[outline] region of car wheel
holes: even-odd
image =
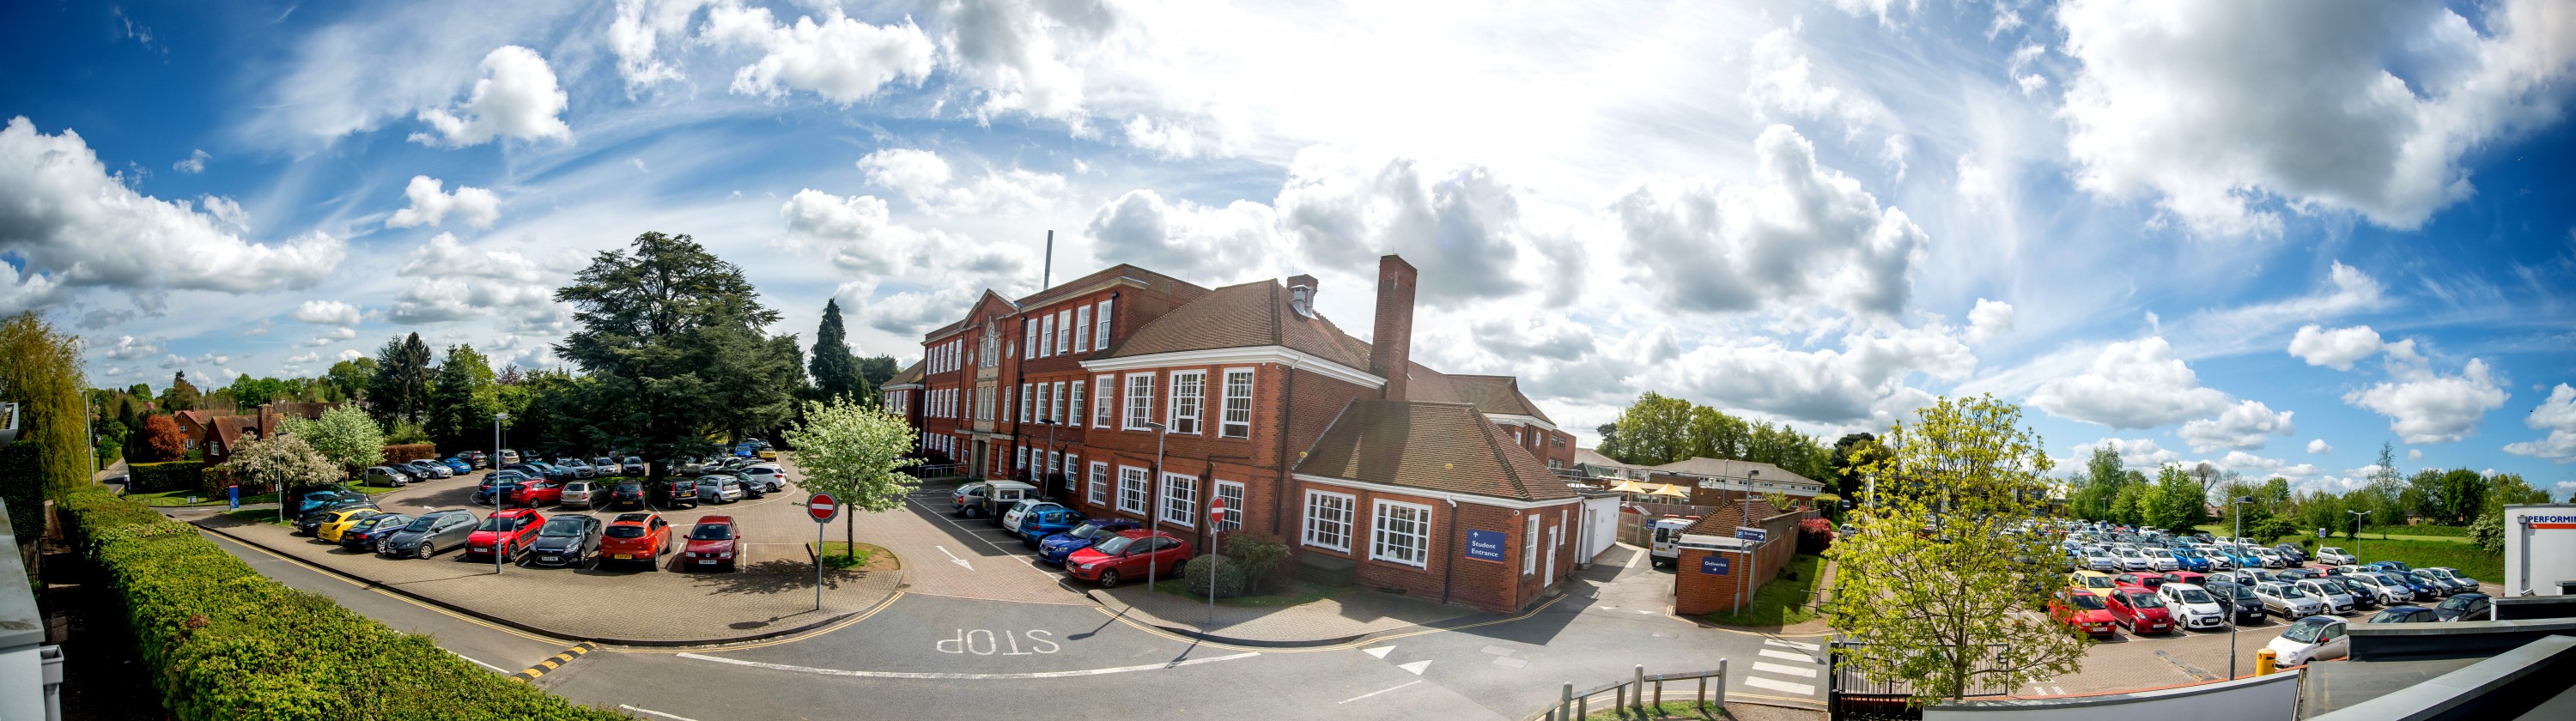
[[[416,551],[417,558],[425,560],[430,558],[435,555],[434,543],[423,541]]]
[[[1115,569],[1104,569],[1101,573],[1097,582],[1100,587],[1105,589],[1116,587],[1120,581],[1119,572]]]

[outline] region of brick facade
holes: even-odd
[[[1347,551],[1320,545],[1310,538],[1302,515],[1297,528],[1283,538],[1297,551],[1340,558],[1356,563],[1356,582],[1365,587],[1506,613],[1523,609],[1540,600],[1551,582],[1564,582],[1574,571],[1579,502],[1568,500],[1532,508],[1511,508],[1462,497],[1454,508],[1445,497],[1302,480],[1294,486],[1295,501],[1302,511],[1310,492],[1352,497]],[[1372,557],[1376,505],[1382,500],[1430,507],[1431,527],[1426,561],[1419,566]],[[1501,562],[1466,557],[1464,547],[1470,530],[1502,532],[1505,542]],[[1531,547],[1528,533],[1530,517],[1538,517],[1538,545]]]
[[[1688,547],[1680,548],[1675,581],[1675,612],[1686,616],[1732,610],[1739,601],[1750,602],[1754,594],[1794,558],[1797,543],[1796,524],[1807,512],[1791,511],[1764,518],[1756,525],[1766,530],[1769,540],[1752,554],[1750,569],[1741,554],[1726,550],[1715,551]],[[1702,572],[1702,559],[1714,553],[1734,557],[1729,575],[1713,575]],[[1688,529],[1684,533],[1715,533],[1723,523],[1723,532],[1731,537],[1734,521],[1731,516],[1723,519],[1712,517]]]

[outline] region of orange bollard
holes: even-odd
[[[2276,652],[2268,648],[2256,651],[2256,667],[2257,675],[2268,675],[2275,672],[2278,668],[2277,663]]]

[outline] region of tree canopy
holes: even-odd
[[[308,421],[297,416],[288,416],[284,422],[284,429],[289,435],[302,438],[306,444],[340,467],[345,472],[382,463],[386,434],[369,414],[349,405],[325,411],[318,419]]]
[[[804,368],[796,361],[795,341],[773,342],[761,329],[778,320],[778,314],[762,305],[739,268],[718,258],[688,236],[647,232],[637,237],[626,249],[599,252],[571,284],[556,291],[556,300],[574,305],[575,330],[554,349],[597,385],[589,403],[577,410],[614,446],[657,458],[707,454],[717,448],[710,436],[747,437],[777,430],[794,414],[794,393],[804,382]]]
[[[0,321],[0,397],[21,404],[20,441],[36,444],[38,473],[42,487],[52,496],[90,483],[93,459],[89,447],[89,414],[80,338],[61,331],[34,311],[25,311]]]
[[[416,332],[402,338],[389,340],[379,351],[375,359],[377,367],[366,394],[371,411],[379,422],[389,427],[399,423],[419,424],[428,411],[430,390],[434,382],[432,351]]]
[[[485,357],[467,344],[449,347],[446,358],[437,369],[428,402],[426,430],[435,443],[444,448],[479,447],[477,441],[488,439],[494,415],[500,408],[494,373]]]
[[[844,396],[825,402],[807,402],[802,423],[784,432],[797,468],[804,476],[802,483],[810,491],[825,492],[850,508],[880,513],[900,506],[907,493],[918,484],[918,480],[900,470],[919,463],[919,459],[907,457],[917,442],[916,432],[904,417],[884,412],[872,399]],[[845,526],[845,535],[855,533]]]
[[[1715,409],[1649,391],[1639,396],[1604,433],[1600,453],[1622,462],[1639,465],[1658,465],[1699,457],[1768,463],[1812,479],[1831,482],[1836,477],[1830,463],[1833,454],[1815,439],[1786,427],[1743,419]]]
[[[297,489],[330,484],[342,478],[342,468],[309,444],[303,436],[291,434],[271,439],[245,438],[235,446],[229,459],[222,467],[231,472],[236,482],[248,485],[282,484],[282,489]]]
[[[809,362],[814,385],[824,399],[871,396],[873,386],[863,375],[858,358],[849,351],[843,317],[836,299],[829,299],[824,309]]]

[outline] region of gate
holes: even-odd
[[[1840,649],[1861,649],[1867,646],[1866,642],[1839,640],[1832,643],[1827,662],[1827,709],[1830,719],[1923,719],[1921,708],[1909,708],[1907,701],[1913,694],[1914,688],[1904,680],[1876,681],[1869,679],[1857,668],[1844,661]],[[2004,696],[2012,691],[2000,681],[1978,678],[1971,681],[1965,695],[1969,698]],[[1993,670],[1994,660],[2003,649],[2002,645],[1988,645],[1989,653],[1980,655],[1975,671]]]

